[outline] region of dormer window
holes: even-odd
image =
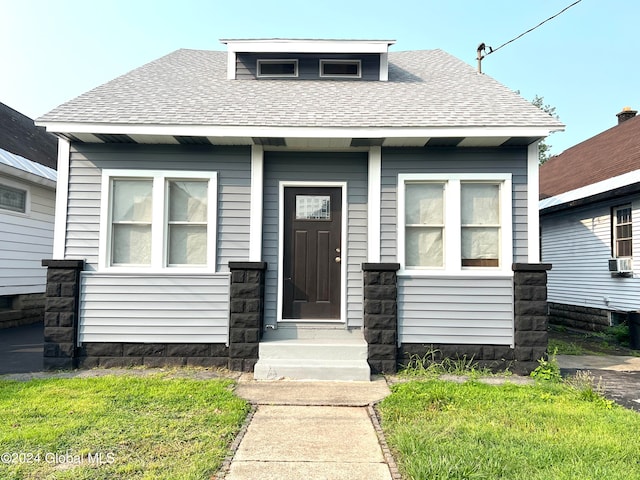
[[[343,78],[361,78],[361,60],[340,60],[330,59],[332,60],[320,59],[320,77]]]
[[[395,40],[334,40],[328,39],[320,40],[270,38],[266,39],[226,39],[220,40],[227,45],[227,79],[250,80],[272,78],[285,78],[305,80],[330,79],[359,79],[369,81],[388,81],[389,70],[388,65],[388,50],[390,45],[394,44]]]
[[[298,59],[257,59],[257,76],[264,78],[294,78],[298,77]]]

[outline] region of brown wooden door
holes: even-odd
[[[285,187],[284,192],[283,306],[283,319],[340,319],[341,283],[341,239],[342,189],[338,187]]]

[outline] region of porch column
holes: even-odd
[[[80,274],[84,266],[84,260],[43,260],[41,264],[47,268],[47,277],[46,298],[44,320],[44,346],[43,369],[48,370],[72,369],[77,367],[78,350],[77,352],[79,293]]]
[[[515,345],[516,373],[529,373],[538,366],[538,360],[547,356],[548,339],[547,290],[547,271],[551,269],[551,264],[536,263],[532,264],[520,263],[514,263],[512,267],[514,272],[514,310],[515,332]]]
[[[264,285],[265,273],[267,266],[267,262],[228,262],[231,273],[230,302],[229,358],[228,366],[231,370],[247,372],[251,372],[258,359],[258,348],[263,327],[264,309]]]
[[[398,338],[397,325],[397,272],[401,266],[397,263],[362,263],[364,282],[364,337],[368,344],[368,360],[372,373],[397,373],[397,348]]]

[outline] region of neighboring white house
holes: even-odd
[[[38,123],[61,138],[54,257],[46,265],[61,272],[50,291],[78,291],[78,298],[65,297],[45,331],[45,360],[48,367],[130,364],[221,364],[255,372],[257,378],[369,378],[370,370],[391,372],[412,353],[422,355],[433,347],[444,354],[530,369],[547,350],[545,266],[539,265],[537,142],[563,125],[503,85],[441,50],[389,52],[393,40],[342,40],[244,39],[223,41],[228,51],[178,50],[76,98],[39,118]],[[75,319],[79,322],[64,333],[54,318]],[[75,267],[79,270],[77,286],[72,285]]]
[[[628,312],[640,310],[640,117],[635,117],[637,112],[627,108],[618,114],[618,124],[552,158],[540,167],[540,211],[542,259],[554,265],[548,276],[548,297],[551,321],[586,330],[599,330],[624,320]]]
[[[56,177],[56,138],[36,126],[31,119],[0,103],[0,328],[8,327],[42,320],[46,285],[46,269],[41,266],[42,259],[51,257],[53,249],[53,236]]]

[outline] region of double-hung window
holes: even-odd
[[[215,172],[185,172],[105,170],[103,174],[103,187],[100,254],[100,265],[105,268],[126,268],[138,270],[173,268],[215,269],[215,242],[216,176]]]
[[[626,205],[622,206],[614,207],[612,216],[613,224],[613,253],[614,258],[627,258],[633,256],[632,241],[632,209],[631,205]]]
[[[403,271],[416,274],[427,273],[459,274],[498,271],[503,273],[511,270],[512,257],[511,174],[400,174],[398,178],[398,256]]]

